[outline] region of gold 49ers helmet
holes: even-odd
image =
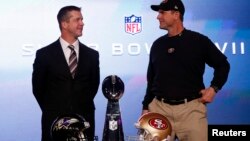
[[[144,114],[140,117],[135,125],[139,130],[139,133],[137,133],[141,136],[143,136],[143,140],[147,141],[156,140],[163,141],[167,141],[170,137],[172,130],[171,124],[167,118],[161,114],[152,112],[147,112],[149,113]]]

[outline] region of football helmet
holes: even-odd
[[[104,95],[107,99],[113,101],[111,100],[115,101],[119,100],[122,96],[124,92],[124,85],[123,81],[117,76],[115,75],[111,75],[107,77],[103,80],[102,87],[102,91]]]
[[[136,124],[135,122],[135,127],[138,128],[138,132],[140,140],[145,141],[150,141],[154,140],[161,141],[165,141],[169,140],[171,135],[172,129],[171,125],[169,121],[166,117],[161,114],[153,112],[149,112],[145,114],[143,114],[138,120]]]
[[[54,141],[87,141],[87,137],[84,132],[84,130],[90,127],[89,123],[87,121],[86,122],[84,118],[77,114],[66,114],[68,115],[63,115],[56,118],[51,127],[51,136]]]

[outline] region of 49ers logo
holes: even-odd
[[[149,125],[152,127],[160,130],[164,130],[164,129],[168,128],[167,122],[165,120],[157,118],[153,118],[149,120]]]

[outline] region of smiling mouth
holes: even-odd
[[[84,29],[82,28],[78,28],[79,31],[82,31]]]

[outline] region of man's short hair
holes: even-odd
[[[57,19],[59,24],[60,30],[61,28],[61,23],[62,21],[66,21],[70,18],[68,13],[72,11],[81,11],[81,8],[76,6],[71,6],[73,5],[69,6],[66,6],[61,8],[58,13],[57,15]]]

